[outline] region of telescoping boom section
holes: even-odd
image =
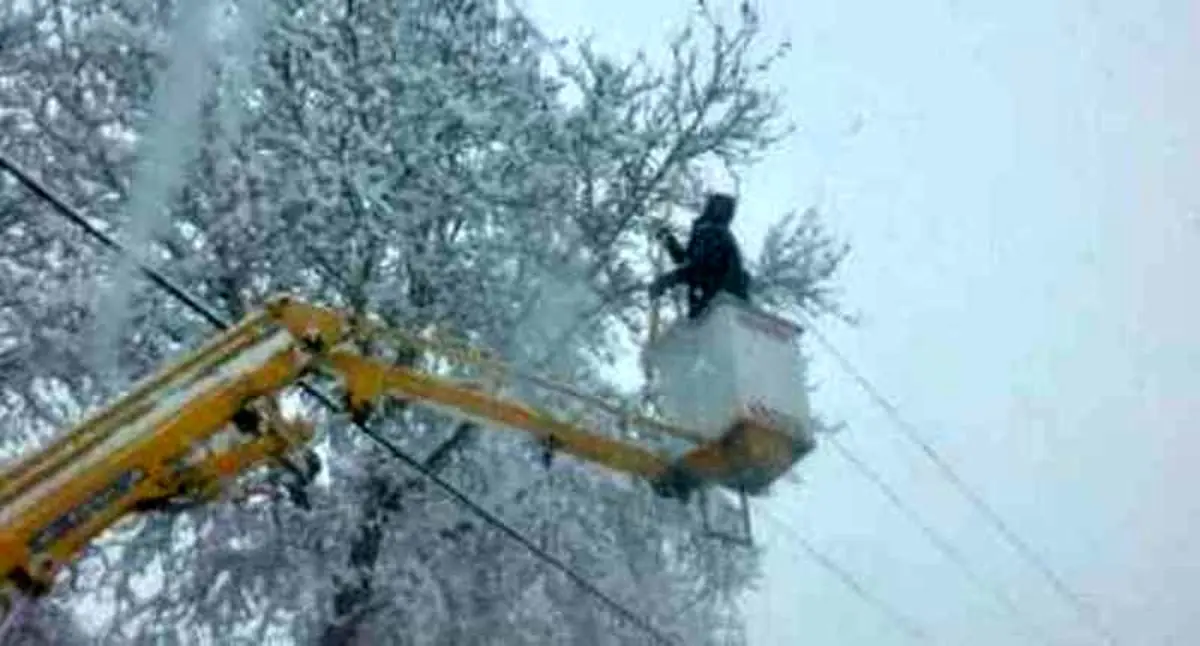
[[[813,446],[773,417],[753,414],[731,419],[726,432],[695,431],[658,420],[641,420],[639,427],[685,439],[690,449],[669,456],[618,436],[609,429],[584,427],[494,393],[476,381],[455,380],[361,353],[362,341],[377,339],[385,328],[282,295],[198,349],[134,386],[126,395],[36,451],[2,468],[0,479],[0,612],[12,607],[14,600],[47,593],[60,569],[102,532],[130,514],[199,504],[233,494],[237,477],[259,467],[275,468],[297,501],[303,502],[303,485],[314,476],[318,464],[308,445],[314,436],[311,423],[285,418],[279,407],[279,394],[310,379],[334,378],[353,417],[361,417],[382,397],[392,397],[473,420],[483,427],[505,427],[530,434],[548,449],[649,481],[661,494],[683,498],[700,486],[727,486],[753,494],[761,492]]]

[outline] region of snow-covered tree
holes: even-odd
[[[85,632],[77,623],[70,610],[64,607],[62,602],[30,605],[17,614],[5,637],[5,646],[81,646],[89,642]]]
[[[221,41],[207,68],[211,86],[198,110],[200,142],[146,252],[160,267],[231,318],[240,316],[280,289],[488,349],[510,362],[595,391],[614,391],[602,368],[615,354],[614,331],[643,333],[648,229],[665,207],[695,207],[706,164],[743,169],[782,135],[779,108],[762,80],[777,51],[758,52],[762,36],[753,15],[729,25],[701,12],[670,46],[670,63],[662,68],[547,42],[526,19],[485,0],[230,0],[209,37]],[[305,512],[280,501],[217,505],[173,517],[149,517],[124,525],[104,540],[104,564],[81,592],[62,591],[60,599],[85,597],[113,613],[100,640],[319,643],[642,643],[645,635],[357,434],[344,418],[314,410],[329,449],[328,483],[313,489],[313,509]],[[688,643],[736,643],[742,638],[735,600],[755,576],[755,556],[701,536],[692,510],[656,497],[643,485],[572,462],[541,470],[529,442],[405,406],[388,406],[370,421],[377,430],[656,626]],[[147,140],[181,2],[37,0],[4,16],[0,32],[0,145],[103,228],[128,239],[128,205],[139,187],[138,160],[158,141]],[[0,403],[7,455],[31,446],[210,332],[193,314],[147,286],[133,286],[122,324],[119,378],[93,370],[96,297],[122,278],[118,264],[6,178],[0,193]],[[830,286],[842,253],[811,216],[783,221],[754,267],[763,300],[774,308],[837,312]],[[421,353],[403,352],[394,359],[442,370]],[[522,389],[519,394],[548,407],[555,401]]]

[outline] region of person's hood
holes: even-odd
[[[708,225],[728,228],[735,216],[736,202],[732,196],[721,193],[715,193],[709,195],[702,212],[696,220],[697,225]]]

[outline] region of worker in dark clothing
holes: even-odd
[[[735,212],[735,201],[732,196],[718,193],[709,196],[701,214],[693,223],[686,248],[665,228],[659,230],[656,235],[678,267],[653,281],[649,288],[651,298],[656,298],[675,285],[683,284],[688,287],[688,318],[695,319],[700,317],[718,292],[723,291],[743,300],[749,301],[750,277],[744,268],[739,247],[730,228]]]

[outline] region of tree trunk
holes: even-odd
[[[324,630],[320,643],[324,646],[340,646],[352,644],[362,617],[369,606],[375,566],[379,556],[383,535],[383,526],[390,518],[389,502],[398,502],[399,493],[385,477],[373,475],[368,484],[369,492],[364,507],[364,518],[350,547],[348,572],[335,580],[334,609],[334,619]]]
[[[359,628],[371,608],[373,599],[372,587],[375,567],[379,558],[386,525],[401,508],[404,495],[422,484],[424,479],[411,479],[398,484],[385,475],[373,475],[368,482],[368,495],[364,505],[364,518],[351,544],[347,573],[334,579],[334,618],[324,629],[320,642],[321,646],[348,646],[354,643]],[[460,423],[448,439],[440,444],[424,461],[424,465],[437,474],[445,467],[454,451],[462,449],[474,437],[474,424]]]

